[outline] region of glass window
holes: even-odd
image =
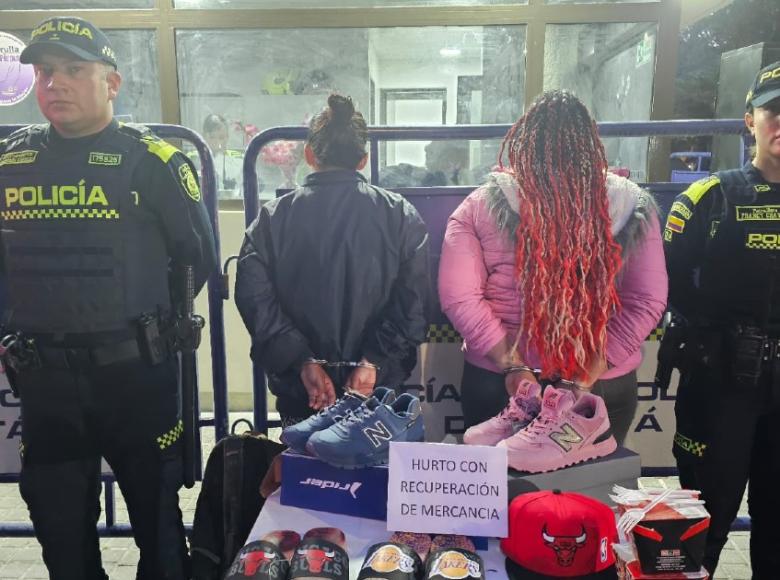
[[[602,3],[606,4],[629,3],[634,3],[641,2],[646,3],[655,2],[659,2],[662,0],[545,0],[545,4],[598,4]]]
[[[656,31],[656,23],[600,23],[598,24],[548,25],[545,37],[544,90],[567,89],[576,94],[587,106],[597,121],[642,121],[650,118],[654,74]],[[639,181],[645,180],[647,168],[647,139],[615,139],[604,140],[610,166],[630,169],[633,178]]]
[[[114,112],[121,120],[137,122],[161,122],[162,118],[160,96],[158,67],[155,33],[150,30],[104,30],[115,50],[119,63],[119,71],[123,78],[118,97],[114,104]],[[45,122],[37,106],[34,94],[30,94],[22,101],[11,106],[0,106],[0,124],[17,124]],[[26,31],[11,33],[26,42],[31,34]]]
[[[413,6],[473,6],[519,4],[527,4],[527,0],[175,0],[175,7],[183,9],[262,9],[285,8],[357,8]]]
[[[219,30],[176,32],[182,123],[195,129],[211,139],[222,197],[241,197],[241,153],[255,132],[274,126],[308,124],[312,115],[325,107],[327,95],[333,90],[350,96],[371,125],[441,125],[512,122],[522,113],[525,69],[525,26],[491,26],[357,29]],[[420,185],[427,174],[441,172],[450,184],[471,182],[472,169],[494,164],[498,143],[435,143],[427,142],[386,143],[381,149],[380,180],[387,172],[408,185]],[[258,163],[262,199],[270,199],[278,188],[295,187],[308,172],[299,143],[278,142],[262,150]],[[458,151],[439,151],[451,147]]]
[[[28,10],[51,9],[113,9],[154,8],[154,0],[0,0],[0,10]]]

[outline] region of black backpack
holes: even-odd
[[[200,493],[197,501],[191,538],[192,580],[221,580],[238,552],[245,542],[265,501],[260,494],[260,485],[273,460],[285,447],[268,439],[262,434],[250,431],[239,435],[231,435],[218,442],[208,457]]]

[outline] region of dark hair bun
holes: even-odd
[[[336,94],[331,94],[328,98],[328,105],[331,111],[332,121],[337,124],[350,124],[355,111],[354,105],[351,98]]]
[[[307,141],[321,167],[329,166],[354,170],[366,155],[366,145],[368,138],[368,131],[366,123],[361,113],[356,111],[352,99],[348,97],[332,93],[328,98],[328,106],[313,117],[310,123]]]

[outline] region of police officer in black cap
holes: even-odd
[[[747,97],[746,126],[756,139],[755,157],[741,169],[720,172],[693,184],[675,200],[667,219],[664,235],[669,282],[669,302],[676,315],[687,323],[676,408],[677,423],[673,449],[683,487],[700,490],[712,517],[708,533],[704,566],[713,574],[747,484],[751,521],[751,559],[754,578],[777,578],[780,573],[780,552],[776,527],[780,506],[780,429],[780,226],[780,61],[760,70]]]
[[[8,296],[4,316],[4,360],[21,398],[23,427],[21,492],[27,504],[52,580],[104,580],[96,526],[99,515],[101,456],[109,462],[126,500],[140,558],[137,578],[147,580],[188,578],[187,552],[177,493],[182,483],[181,449],[175,344],[173,339],[176,269],[184,264],[194,266],[196,290],[201,287],[216,264],[214,241],[194,172],[186,156],[141,126],[122,125],[114,121],[112,103],[122,85],[115,54],[105,34],[88,22],[71,16],[48,19],[35,29],[20,61],[35,65],[37,103],[50,124],[29,126],[0,142],[0,243]]]

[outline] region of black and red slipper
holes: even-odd
[[[345,539],[343,531],[334,528],[315,528],[306,533],[303,539],[296,549],[292,558],[288,579],[292,580],[301,579],[349,580],[349,559],[345,547]]]
[[[372,545],[369,549],[358,576],[358,580],[418,580],[422,577],[423,567],[422,561],[416,550],[409,546],[396,542],[388,541]]]
[[[286,558],[278,545],[266,540],[260,540],[246,544],[238,553],[226,575],[224,580],[244,580],[248,579],[259,580],[286,580],[290,567],[290,563]]]
[[[474,552],[460,548],[447,548],[431,552],[426,561],[425,580],[443,580],[468,579],[485,580],[485,570],[482,558]]]

